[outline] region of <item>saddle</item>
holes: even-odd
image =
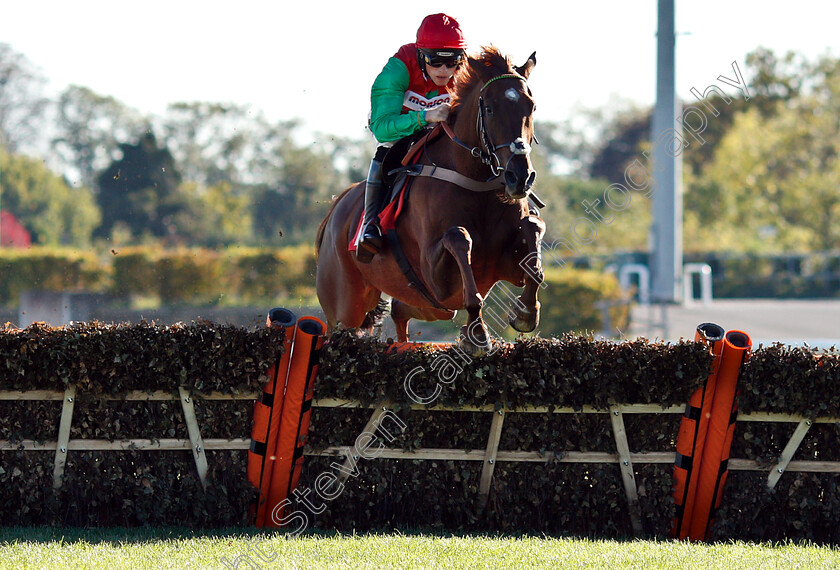
[[[383,175],[383,184],[388,190],[386,194],[388,197],[380,211],[379,218],[380,226],[384,235],[395,228],[396,221],[402,211],[407,195],[410,184],[412,169],[406,166],[418,161],[420,152],[426,143],[439,137],[443,132],[438,123],[434,128],[424,130],[399,140],[390,148],[383,161],[382,169]],[[360,218],[359,223],[349,244],[348,250],[352,252],[356,250],[356,244],[363,220]]]

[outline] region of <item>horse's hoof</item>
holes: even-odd
[[[471,342],[469,339],[461,338],[458,344],[459,349],[470,357],[477,358],[484,356],[489,352],[489,343],[482,345]]]
[[[509,323],[516,331],[526,333],[532,332],[536,329],[539,319],[539,312],[537,311],[533,312],[521,310],[513,310],[509,317]]]
[[[473,326],[466,326],[462,327],[458,345],[461,350],[471,357],[480,357],[486,355],[490,349],[490,343],[486,327],[482,323],[480,327],[473,324]]]

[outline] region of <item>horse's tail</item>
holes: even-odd
[[[372,330],[375,326],[381,326],[381,325],[388,310],[388,302],[380,297],[375,308],[366,314],[362,323],[359,328],[362,329],[368,329]]]
[[[328,212],[320,224],[317,231],[315,243],[316,251],[316,261],[322,244],[327,223],[331,218],[340,200],[359,183],[355,183],[343,191],[338,197],[334,199]]]

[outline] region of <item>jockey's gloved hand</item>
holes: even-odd
[[[431,123],[442,122],[446,120],[449,114],[450,110],[450,103],[445,103],[425,112],[425,118],[426,122]]]

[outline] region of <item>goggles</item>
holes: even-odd
[[[449,68],[453,68],[458,66],[464,61],[464,55],[463,51],[457,50],[421,50],[420,52],[423,62],[433,68],[439,68],[444,65]]]

